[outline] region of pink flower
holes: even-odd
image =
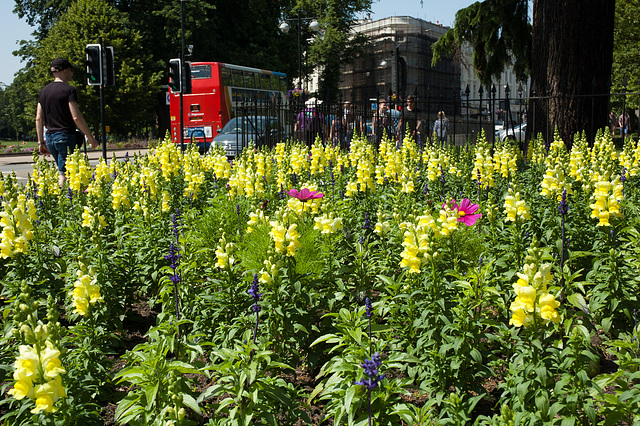
[[[288,191],[287,194],[292,197],[297,199],[303,202],[305,202],[311,199],[318,199],[323,198],[324,194],[316,191],[312,191],[307,188],[303,188],[300,192],[295,188]]]
[[[469,199],[464,198],[459,206],[454,199],[451,201],[450,205],[453,210],[457,210],[458,217],[457,220],[459,222],[464,222],[466,226],[470,226],[474,225],[479,218],[482,217],[482,214],[474,214],[479,208],[478,204],[472,204]]]

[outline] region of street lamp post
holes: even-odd
[[[302,10],[298,9],[297,14],[297,18],[284,19],[279,26],[280,31],[285,34],[289,33],[290,26],[286,21],[297,22],[298,53],[298,88],[301,89],[302,83],[302,22],[309,22],[309,28],[315,33],[323,35],[323,31],[318,21],[314,18],[304,18],[300,15]]]
[[[406,80],[406,62],[404,58],[400,56],[400,51],[399,47],[402,42],[398,43],[390,53],[393,58],[392,73],[392,79],[391,77],[392,84],[392,91],[400,100],[402,97],[400,92],[404,92]],[[386,67],[388,64],[387,60],[384,57],[380,64],[381,67]]]

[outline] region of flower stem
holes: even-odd
[[[372,424],[371,405],[371,389],[368,389],[368,425],[371,426]]]

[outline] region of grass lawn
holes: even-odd
[[[39,146],[36,140],[32,141],[26,141],[18,140],[20,141],[2,139],[0,142],[0,154],[8,153],[21,152],[31,152]]]

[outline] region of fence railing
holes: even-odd
[[[331,104],[312,99],[304,103],[241,103],[236,106],[236,117],[245,117],[250,120],[259,121],[263,117],[271,117],[274,121],[261,134],[248,136],[244,133],[239,133],[238,152],[252,141],[257,145],[273,146],[284,138],[303,141],[310,146],[319,136],[323,143],[348,148],[351,140],[355,134],[365,135],[370,141],[377,144],[385,133],[400,146],[408,132],[420,146],[431,140],[444,144],[461,146],[469,141],[474,142],[479,133],[484,130],[487,140],[493,143],[507,139],[522,143],[536,127],[533,121],[527,134],[527,118],[530,108],[535,108],[534,102],[549,102],[553,97],[524,97],[520,91],[517,97],[496,97],[494,93],[487,98],[480,91],[475,98],[468,93],[447,99],[443,96],[420,98],[410,96],[403,102],[388,100],[359,102],[343,101]],[[633,113],[619,123],[620,114],[610,110],[609,125],[611,131],[618,135],[626,130],[628,136],[640,127],[640,118]],[[583,95],[597,97],[608,96],[610,106],[613,101],[626,109],[627,98],[634,96],[638,97],[640,93],[617,93],[604,95]],[[552,135],[542,135],[547,139]]]

